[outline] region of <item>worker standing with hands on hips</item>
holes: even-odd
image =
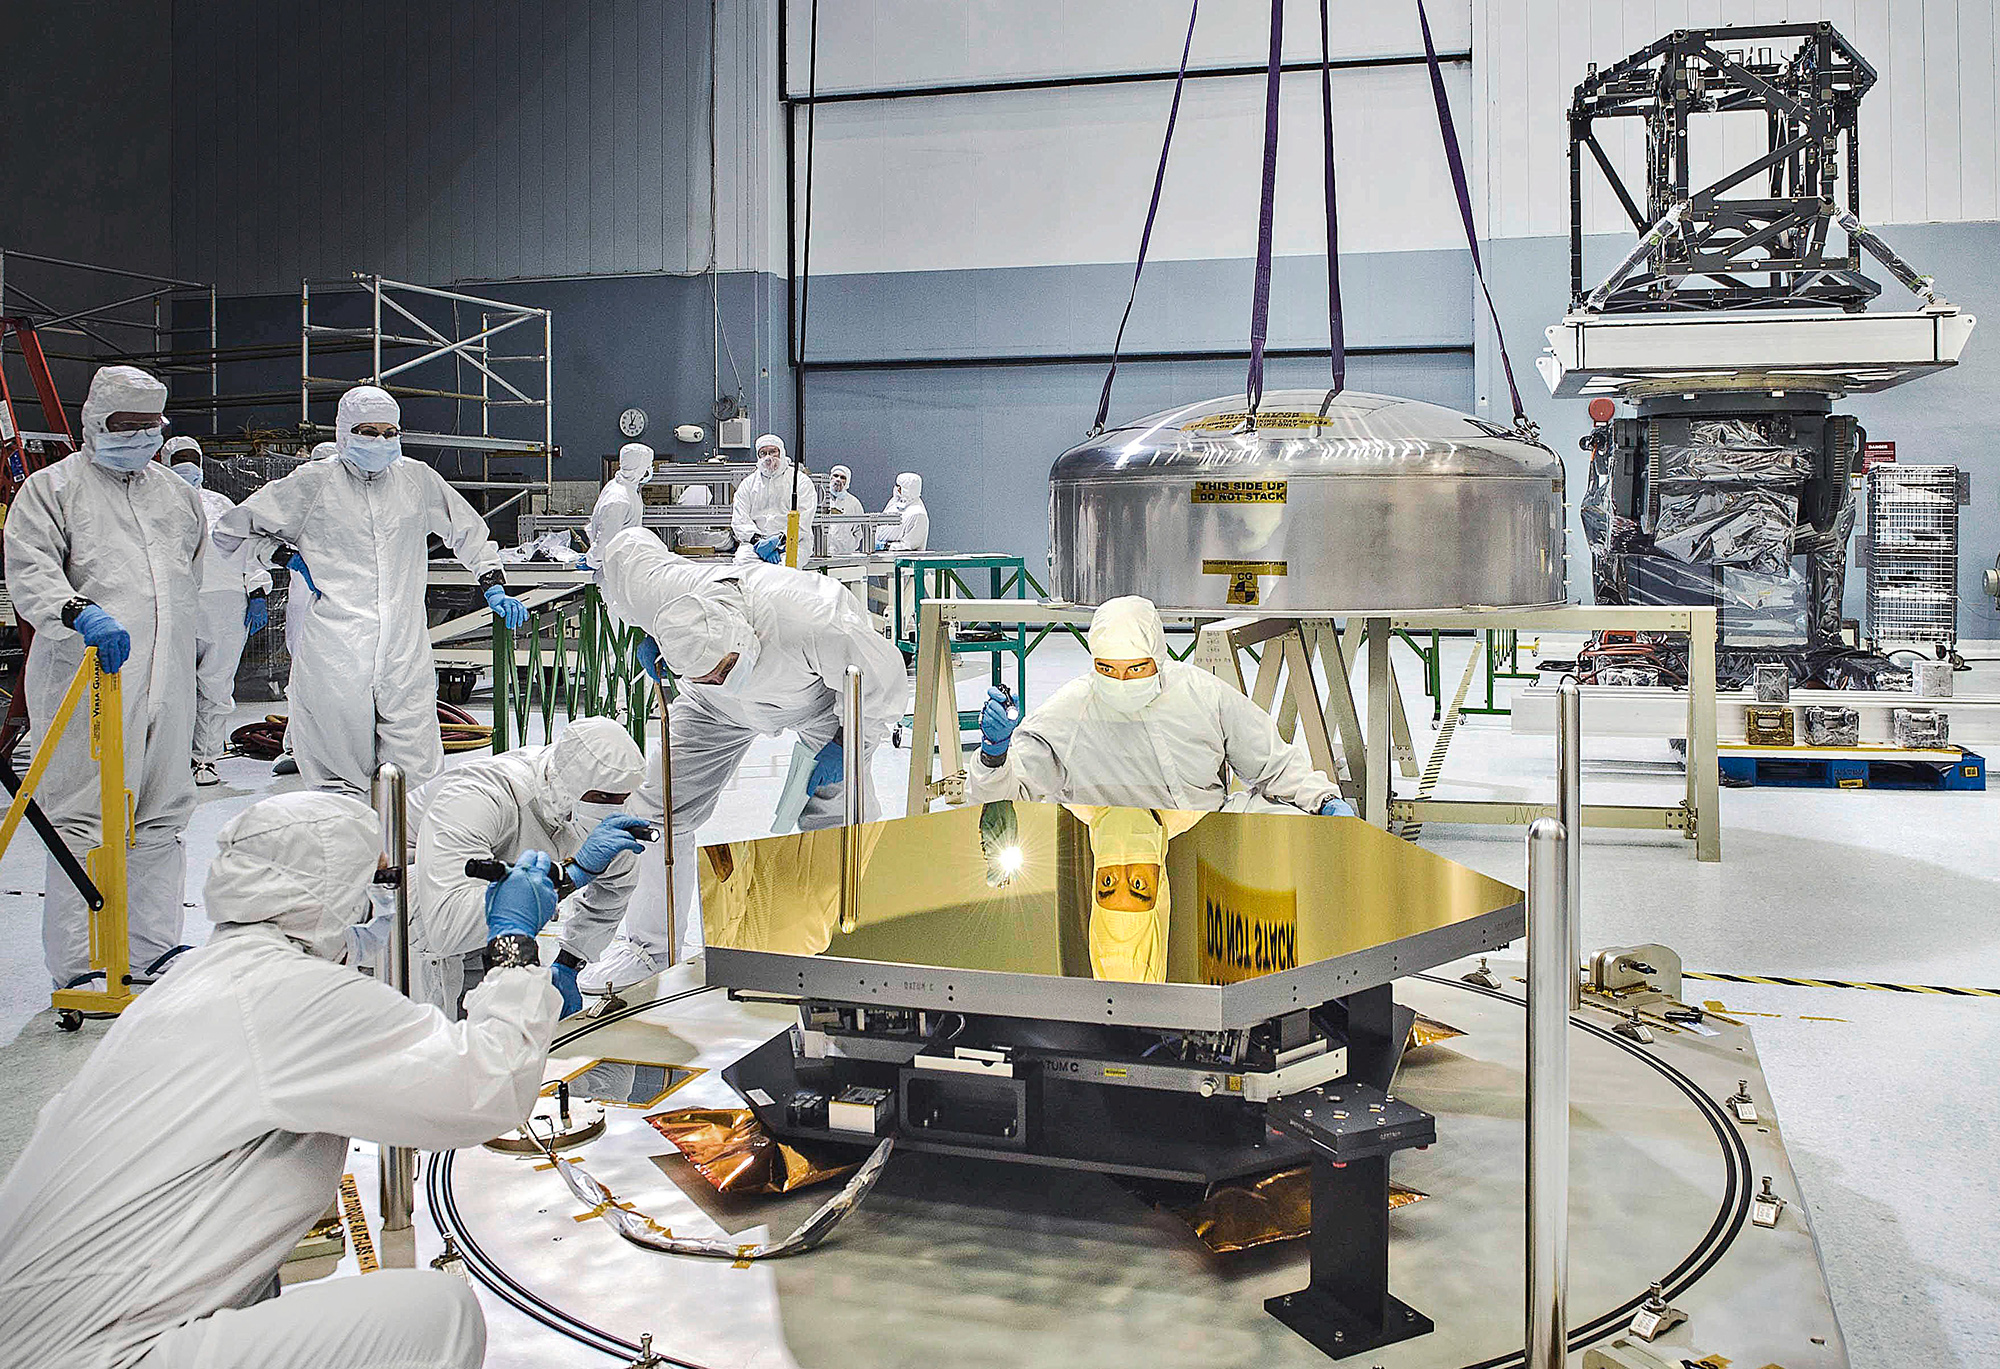
[[[150,1369],[385,1369],[475,1369],[484,1358],[485,1324],[467,1283],[437,1270],[392,1270],[301,1285],[275,1297],[281,1265],[338,1194],[352,1138],[436,1151],[475,1145],[523,1124],[542,1082],[560,998],[539,966],[535,937],[557,906],[545,853],[526,854],[484,902],[485,974],[460,1023],[343,964],[354,922],[367,916],[380,849],[378,819],[348,796],[298,792],[258,801],[223,826],[204,890],[213,936],[114,1023],[67,1088],[43,1109],[32,1137],[0,1189],[0,1363],[14,1369],[114,1366]]]
[[[345,391],[337,405],[335,461],[311,462],[253,493],[218,524],[216,540],[226,553],[247,542],[258,561],[284,548],[296,581],[311,598],[311,610],[296,627],[289,733],[302,777],[310,787],[363,794],[380,764],[395,762],[415,787],[442,769],[443,753],[436,711],[436,679],[425,608],[429,537],[436,534],[478,580],[489,608],[512,628],[526,624],[527,609],[507,592],[499,554],[479,513],[432,468],[401,453],[399,405],[387,392],[364,384]]]
[[[1188,811],[1250,811],[1353,815],[1334,781],[1313,767],[1302,744],[1283,740],[1272,717],[1240,692],[1206,671],[1171,660],[1158,608],[1142,597],[1110,599],[1093,613],[1088,639],[1093,659],[1091,674],[1066,684],[1025,718],[1018,718],[1004,689],[991,688],[981,714],[982,743],[977,760],[968,766],[967,791],[972,803],[1013,799]],[[1246,787],[1234,796],[1227,790],[1231,774]]]
[[[732,502],[732,530],[738,542],[735,559],[740,562],[756,559],[772,564],[784,564],[790,512],[799,511],[801,544],[797,560],[805,560],[812,542],[809,536],[818,496],[808,473],[802,467],[787,462],[784,444],[776,435],[767,434],[756,439],[757,468],[737,485]]]
[[[216,764],[228,740],[228,725],[235,707],[234,692],[236,675],[248,637],[269,624],[268,596],[273,580],[262,564],[239,548],[235,554],[224,553],[212,538],[217,523],[236,506],[226,495],[205,488],[201,448],[193,437],[178,436],[168,440],[163,455],[173,471],[196,490],[211,535],[203,559],[196,633],[196,706],[192,755],[193,781],[198,787],[219,784]]]
[[[4,532],[7,581],[15,612],[35,632],[23,674],[34,745],[39,746],[85,655],[94,646],[100,668],[119,677],[123,712],[124,780],[133,800],[127,917],[133,985],[149,984],[180,951],[184,865],[181,837],[195,804],[190,764],[195,714],[196,616],[208,525],[192,488],[159,462],[167,387],[151,375],[128,365],[97,370],[81,410],[82,449],[28,476],[8,511]],[[78,858],[101,843],[100,770],[92,750],[87,703],[70,719],[39,788],[39,802]],[[80,987],[92,979],[88,912],[81,896],[52,858],[47,865],[42,927],[46,965],[55,987]]]
[[[836,465],[831,468],[824,512],[834,515],[860,515],[865,511],[859,499],[851,493],[852,472],[846,465]],[[827,530],[826,543],[828,556],[851,556],[860,553],[865,527],[857,525],[834,525]]]
[[[755,738],[791,732],[816,755],[806,803],[797,824],[803,831],[838,826],[843,816],[845,747],[861,747],[862,811],[870,819],[879,813],[869,778],[869,758],[905,710],[907,687],[901,653],[874,630],[851,592],[827,577],[781,566],[704,565],[673,554],[646,530],[631,530],[612,540],[605,559],[606,604],[624,621],[643,629],[639,663],[658,681],[670,670],[681,687],[668,716],[674,771],[671,828],[676,868],[673,920],[649,876],[664,880],[657,860],[643,862],[640,887],[616,944],[579,979],[585,993],[615,992],[648,978],[664,963],[677,927],[693,952],[702,946],[692,912],[694,833],[708,820]],[[849,665],[862,671],[862,737],[842,735],[841,700]],[[643,815],[660,819],[659,753],[649,748],[645,784],[632,807]]]
[[[581,1009],[577,973],[611,943],[632,894],[646,821],[622,809],[643,776],[644,754],[623,727],[607,717],[572,722],[548,746],[519,748],[457,766],[433,779],[412,797],[410,827],[415,843],[415,884],[410,943],[419,997],[456,1018],[464,991],[480,981],[479,948],[484,944],[482,914],[491,885],[466,871],[468,860],[495,860],[508,865],[528,850],[551,854],[576,892],[564,900],[560,951],[551,968],[551,978],[563,998],[564,1016]]]

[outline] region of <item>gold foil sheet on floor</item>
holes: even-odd
[[[735,1194],[784,1194],[850,1174],[860,1161],[833,1158],[813,1147],[799,1147],[773,1138],[750,1109],[711,1109],[687,1108],[651,1115],[646,1118],[717,1191]]]
[[[1193,1206],[1168,1209],[1189,1225],[1196,1235],[1213,1253],[1228,1253],[1307,1236],[1311,1228],[1311,1179],[1309,1166],[1298,1166],[1251,1179],[1232,1181],[1215,1186]],[[1388,1202],[1390,1210],[1428,1198],[1427,1194],[1391,1181]]]
[[[1412,1023],[1405,1046],[1405,1050],[1415,1050],[1457,1037],[1465,1036],[1466,1032],[1418,1013]]]

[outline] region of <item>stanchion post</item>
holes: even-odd
[[[662,821],[661,841],[664,857],[665,888],[664,892],[668,933],[667,957],[669,968],[676,964],[682,929],[674,925],[676,865],[674,848],[671,740],[670,735],[670,701],[664,681],[655,679],[654,683],[660,715],[661,751]]]
[[[410,985],[409,851],[405,778],[399,766],[387,762],[377,769],[373,784],[374,808],[381,822],[384,852],[393,873],[394,913],[381,967],[383,983],[408,996]],[[383,1146],[379,1162],[379,1199],[384,1232],[408,1230],[412,1222],[417,1153],[412,1148]]]
[[[1568,1009],[1573,1012],[1581,1009],[1580,855],[1584,827],[1580,787],[1581,728],[1580,723],[1580,690],[1574,676],[1565,676],[1557,686],[1557,818],[1564,827],[1566,856],[1563,875],[1568,941]]]
[[[840,927],[843,933],[852,932],[858,924],[858,888],[859,866],[856,828],[864,821],[862,719],[862,674],[859,667],[849,665],[845,671],[842,705],[843,821],[841,857],[842,869]]]
[[[1564,895],[1567,834],[1562,824],[1549,817],[1535,821],[1528,834],[1527,923],[1527,1247],[1526,1252],[1525,1369],[1562,1369],[1566,1362],[1567,1321],[1569,1134],[1569,991],[1577,976],[1570,952],[1569,910]]]

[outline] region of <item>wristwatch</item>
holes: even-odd
[[[483,957],[485,968],[490,971],[501,968],[538,966],[540,962],[536,940],[533,936],[518,933],[498,936],[489,941],[484,950]]]
[[[507,588],[504,571],[500,569],[494,569],[486,572],[477,578],[477,587],[483,592],[487,588],[497,586],[501,588],[504,592]]]
[[[93,600],[79,596],[64,603],[59,614],[61,625],[74,631],[76,617],[85,609],[94,606]]]

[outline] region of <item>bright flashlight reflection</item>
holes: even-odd
[[[1010,846],[998,851],[996,859],[997,868],[1004,875],[1011,876],[1020,872],[1024,863],[1024,854],[1019,846]]]

